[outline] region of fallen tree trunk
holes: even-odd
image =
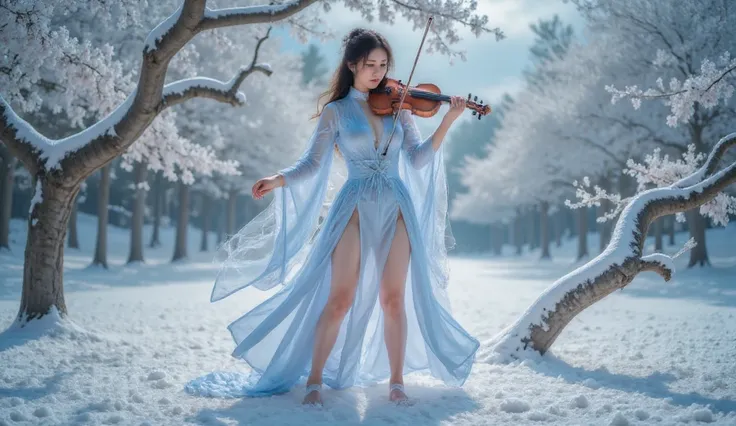
[[[598,301],[631,283],[638,273],[645,271],[655,271],[668,282],[674,271],[673,258],[659,253],[643,256],[642,252],[649,226],[657,218],[693,209],[711,200],[728,186],[736,181],[736,161],[715,174],[718,164],[726,151],[736,144],[736,132],[720,140],[713,149],[704,165],[693,174],[668,187],[647,190],[635,196],[622,212],[616,224],[612,238],[604,251],[594,259],[556,281],[536,300],[516,322],[485,343],[480,359],[503,361],[532,354],[544,354],[574,317]]]

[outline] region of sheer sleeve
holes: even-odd
[[[283,176],[287,186],[295,184],[313,176],[321,167],[324,160],[325,153],[333,147],[337,136],[337,116],[334,104],[327,104],[320,115],[316,128],[313,133],[311,142],[309,147],[298,161],[291,166],[279,171]]]
[[[435,152],[432,145],[432,140],[431,136],[425,139],[423,139],[410,111],[406,110],[402,110],[400,114],[400,119],[404,135],[402,145],[402,149],[406,154],[412,166],[418,169],[427,165],[433,158]]]
[[[436,152],[433,147],[431,138],[422,139],[413,117],[409,111],[402,111],[400,117],[404,133],[400,164],[400,174],[412,200],[421,228],[422,239],[430,255],[430,267],[433,271],[433,286],[438,297],[446,297],[444,289],[447,285],[449,278],[449,271],[447,259],[447,251],[453,248],[455,243],[447,214],[448,206],[448,189],[444,159],[444,143]]]
[[[325,206],[331,172],[335,139],[337,135],[338,110],[335,104],[327,104],[324,109],[302,155],[298,161],[282,171],[286,185],[273,190],[273,198],[267,207],[219,247],[218,260],[221,264],[211,296],[211,301],[219,300],[241,289],[252,285],[261,290],[267,290],[279,284],[284,284],[299,271],[304,259],[314,242],[312,237],[318,228],[318,219]]]

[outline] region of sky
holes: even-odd
[[[443,94],[467,97],[469,93],[493,107],[505,93],[514,94],[522,87],[522,71],[530,64],[528,50],[535,36],[528,26],[537,20],[551,18],[557,13],[563,22],[572,24],[577,33],[583,23],[574,6],[561,0],[478,0],[478,12],[489,16],[489,27],[499,27],[507,37],[497,42],[493,34],[487,34],[477,37],[464,28],[459,31],[462,40],[451,47],[466,51],[466,60],[456,59],[451,65],[449,56],[426,52],[426,41],[412,78],[412,86],[425,82],[435,84],[441,89]],[[326,60],[331,73],[338,64],[340,57],[340,43],[345,34],[355,27],[371,28],[383,34],[392,46],[395,58],[395,68],[390,76],[407,82],[425,27],[416,28],[402,17],[397,16],[393,25],[376,21],[367,22],[360,15],[339,4],[324,16],[335,38],[326,42],[314,39],[304,45],[290,37],[287,30],[279,28],[273,35],[282,38],[282,49],[289,51],[304,51],[311,42],[317,44]],[[416,120],[422,132],[432,131],[439,123],[448,106],[444,106],[434,118]],[[474,119],[468,109],[462,119]]]

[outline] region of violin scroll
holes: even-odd
[[[479,97],[475,96],[472,102],[471,99],[471,95],[469,92],[466,104],[468,108],[473,110],[472,116],[478,116],[478,120],[480,120],[482,116],[486,115],[491,113],[491,107],[488,105],[483,105],[483,100],[480,101],[480,103],[477,103]]]

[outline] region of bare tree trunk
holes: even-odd
[[[655,221],[654,225],[655,237],[655,252],[663,252],[663,224],[664,218],[660,218]]]
[[[514,219],[513,228],[513,237],[514,243],[516,247],[516,255],[522,255],[523,236],[522,227],[523,216],[520,210],[517,207],[517,213]]]
[[[527,244],[530,251],[534,249],[534,235],[533,237],[534,230],[534,226],[533,222],[536,219],[532,209],[528,208],[523,214],[523,218],[522,227],[524,238],[523,237],[524,244]]]
[[[10,249],[9,241],[10,223],[12,212],[12,208],[14,181],[14,175],[15,165],[17,160],[9,155],[3,157],[3,161],[0,161],[0,248]]]
[[[530,251],[537,248],[537,243],[536,232],[538,217],[535,207],[531,207],[526,214],[526,241],[528,242]]]
[[[668,242],[670,246],[676,245],[675,240],[675,234],[676,220],[674,215],[667,216],[667,218],[669,224],[668,228],[669,242]]]
[[[569,229],[569,238],[577,237],[578,235],[577,219],[578,213],[568,208],[564,208],[563,211],[565,212],[564,219],[565,226],[564,229]]]
[[[226,238],[231,237],[235,231],[236,209],[237,195],[238,195],[237,191],[230,191],[228,195],[227,209],[226,222]]]
[[[223,209],[219,209],[217,213],[216,227],[217,229],[217,244],[218,246],[222,244],[225,232],[225,222],[223,219],[224,214],[223,213]]]
[[[577,259],[579,260],[583,258],[588,256],[587,231],[588,233],[588,208],[583,207],[578,209],[577,222],[578,220],[578,242]]]
[[[135,189],[132,206],[131,239],[129,257],[127,263],[140,262],[144,262],[143,249],[143,228],[146,192],[142,185],[146,181],[147,167],[144,163],[138,162],[134,166],[133,174],[134,174]]]
[[[35,182],[34,187],[41,189],[42,202],[31,206],[31,215],[28,222],[28,237],[26,249],[22,292],[18,320],[22,322],[42,317],[55,307],[61,316],[65,316],[67,312],[63,289],[63,273],[64,245],[70,212],[80,186],[72,189],[66,188],[57,183],[42,180]]]
[[[694,209],[691,211],[686,212],[686,219],[689,229],[690,237],[695,239],[696,246],[690,252],[690,256],[688,268],[695,266],[706,266],[710,265],[709,258],[707,252],[705,228],[706,230],[706,220],[703,216],[699,214],[699,209]],[[691,140],[695,145],[697,152],[707,152],[703,139],[703,132],[705,125],[699,121],[690,121],[689,128]]]
[[[78,208],[77,199],[76,196],[72,205],[72,211],[70,215],[69,226],[68,247],[70,248],[79,249],[79,245],[77,225],[77,216]]]
[[[555,241],[556,247],[561,247],[562,243],[562,236],[564,229],[564,211],[560,209],[555,213],[554,218],[554,229]]]
[[[200,247],[200,251],[208,251],[208,236],[210,225],[210,206],[211,200],[209,196],[205,194],[202,194],[202,233],[202,237]]]
[[[504,240],[504,232],[503,225],[490,225],[491,243],[491,248],[494,255],[500,256],[502,253],[502,248]]]
[[[539,210],[540,225],[541,249],[541,259],[547,259],[551,258],[549,248],[549,228],[548,230],[549,220],[548,213],[549,207],[549,203],[545,201],[540,203]]]
[[[699,214],[699,209],[694,209],[685,213],[689,229],[690,237],[694,239],[697,245],[690,252],[690,259],[687,267],[700,266],[706,266],[710,265],[705,242],[705,224],[706,219]]]
[[[178,216],[175,249],[172,260],[175,261],[187,258],[187,234],[189,214],[189,186],[180,181],[178,184],[179,188],[179,212]]]
[[[94,258],[92,262],[93,265],[100,265],[106,269],[108,268],[107,259],[107,238],[108,216],[108,210],[110,190],[110,181],[111,165],[108,164],[101,169],[101,177],[98,190],[98,225],[97,238]]]
[[[153,207],[153,227],[151,239],[149,245],[150,248],[161,246],[159,233],[160,231],[160,224],[164,200],[163,186],[161,173],[159,171],[155,176],[152,201]]]

